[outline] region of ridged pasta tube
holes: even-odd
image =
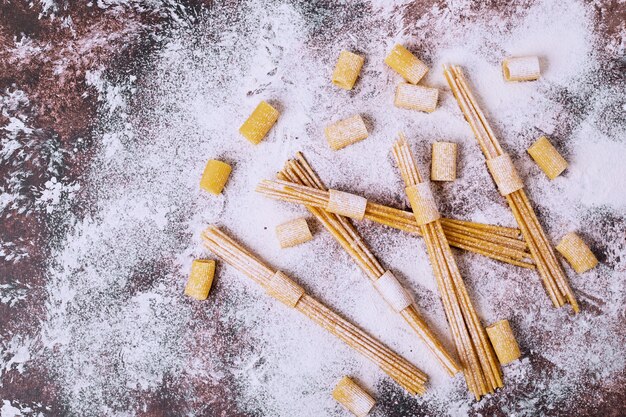
[[[487,166],[496,184],[501,195],[506,196],[522,188],[523,188],[523,183],[516,170],[508,153],[504,153],[499,156],[487,160]]]
[[[502,63],[503,74],[506,81],[528,81],[537,80],[540,76],[540,66],[538,56],[526,56],[524,57],[510,57],[505,59]]]
[[[528,148],[528,152],[532,158],[551,181],[558,176],[566,169],[568,165],[567,161],[563,158],[550,142],[546,136],[541,136],[535,143]]]
[[[310,241],[313,237],[307,223],[306,218],[298,218],[281,224],[276,227],[276,234],[280,244],[281,248],[288,248]]]
[[[279,116],[279,112],[267,102],[261,101],[260,103],[246,121],[242,125],[239,130],[240,134],[254,144],[258,144],[267,134],[276,122]]]
[[[394,101],[394,105],[397,107],[412,110],[416,110],[429,113],[433,112],[436,108],[438,99],[438,89],[434,88],[420,86],[407,83],[400,83],[397,88]]]
[[[520,349],[509,324],[508,320],[501,320],[486,328],[487,333],[500,363],[504,365],[518,359],[521,355]]]
[[[333,398],[352,413],[358,417],[365,417],[375,405],[375,400],[362,388],[358,385],[349,377],[345,376],[338,383],[332,393]]]
[[[332,75],[332,83],[341,88],[347,90],[351,90],[353,87],[359,75],[365,59],[362,56],[343,50],[340,54]]]
[[[203,173],[200,183],[201,188],[213,194],[220,194],[229,178],[232,168],[227,163],[217,160],[209,160]]]
[[[431,170],[431,181],[454,181],[456,178],[456,169],[457,147],[457,143],[443,142],[434,142],[432,145]]]
[[[428,71],[428,67],[408,50],[403,46],[399,44],[396,44],[384,61],[387,65],[400,74],[408,83],[416,84],[421,80]]]
[[[367,129],[363,120],[359,114],[337,122],[325,128],[325,135],[328,143],[333,150],[338,150],[367,138],[368,134]]]
[[[556,247],[557,251],[563,255],[572,266],[577,273],[583,273],[593,268],[598,264],[598,260],[581,238],[577,234],[570,232],[563,237],[561,241]]]
[[[408,198],[418,226],[425,225],[437,220],[441,217],[435,202],[429,182],[423,182],[410,186],[405,189]]]
[[[215,261],[211,260],[194,260],[192,264],[191,271],[183,294],[198,300],[204,300],[207,298],[213,281],[215,269]]]

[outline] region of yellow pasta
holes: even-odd
[[[518,359],[521,355],[520,349],[511,329],[508,320],[501,320],[486,328],[487,333],[500,363],[504,365]]]
[[[329,189],[329,199],[325,209],[326,211],[359,220],[363,219],[365,214],[367,203],[367,199],[357,195],[332,189]]]
[[[431,181],[454,181],[456,178],[456,167],[457,145],[456,143],[444,142],[434,142],[432,145],[431,172]]]
[[[491,174],[493,179],[496,184],[501,195],[506,196],[522,188],[523,188],[523,183],[513,164],[509,154],[505,153],[487,160],[487,165],[488,169]]]
[[[561,241],[556,247],[557,251],[563,255],[572,266],[577,273],[583,273],[593,268],[598,264],[598,260],[581,238],[577,234],[570,232],[563,237]]]
[[[566,169],[568,165],[567,161],[563,158],[550,142],[546,136],[541,136],[535,143],[528,148],[528,152],[533,159],[548,177],[549,179],[553,180],[558,176]]]
[[[192,264],[191,271],[183,294],[198,300],[205,300],[208,296],[213,280],[215,269],[215,261],[211,260],[194,260]]]
[[[400,83],[397,88],[394,103],[395,106],[401,108],[431,113],[436,109],[438,98],[438,89],[414,85],[407,83]]]
[[[363,120],[359,114],[337,122],[325,128],[325,135],[328,143],[333,150],[338,150],[367,138],[368,134],[367,129]]]
[[[418,83],[428,71],[428,67],[403,46],[397,43],[384,61],[387,65],[397,72],[408,82],[414,84]]]
[[[540,76],[540,66],[538,57],[534,56],[528,56],[524,57],[510,57],[505,59],[502,63],[503,74],[506,81],[529,81],[538,79]]]
[[[340,54],[332,76],[332,83],[343,89],[348,90],[352,89],[358,77],[364,62],[364,58],[362,56],[343,50]]]
[[[313,237],[308,226],[306,219],[302,218],[298,218],[288,222],[281,224],[276,227],[276,234],[280,244],[281,248],[286,248],[291,247],[310,241]]]
[[[439,219],[440,215],[430,187],[430,183],[426,182],[421,182],[405,188],[405,191],[416,220],[417,225],[422,226],[433,222]]]
[[[338,383],[332,393],[333,398],[341,404],[352,413],[358,417],[365,417],[375,405],[375,400],[362,388],[358,385],[349,377],[345,376]]]
[[[239,130],[240,134],[254,144],[258,144],[267,134],[279,117],[279,112],[273,107],[265,101],[261,101],[247,120],[242,125]]]
[[[211,193],[216,195],[221,193],[230,175],[232,169],[228,164],[218,160],[209,160],[203,173],[200,183],[201,188]]]

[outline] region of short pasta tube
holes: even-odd
[[[514,336],[508,320],[501,320],[486,328],[487,333],[496,354],[500,363],[504,365],[520,358],[521,354],[517,341]]]
[[[368,132],[365,123],[359,114],[337,122],[325,128],[325,135],[328,143],[333,150],[338,150],[367,138]]]
[[[207,163],[200,182],[200,187],[209,192],[216,195],[221,193],[230,175],[232,169],[230,165],[224,162],[217,160],[209,160]]]
[[[401,83],[397,86],[394,102],[394,106],[401,108],[420,111],[429,113],[433,112],[436,108],[438,100],[438,89],[434,88],[420,86],[407,83]]]
[[[454,181],[456,178],[456,169],[457,147],[457,143],[443,142],[434,142],[432,145],[431,172],[431,181]]]
[[[593,253],[580,237],[576,233],[570,232],[563,237],[561,241],[556,247],[557,251],[563,255],[571,265],[577,273],[583,273],[593,268],[598,264],[598,260]]]
[[[365,59],[361,56],[345,50],[342,50],[340,54],[332,75],[332,83],[341,88],[347,90],[351,90],[353,87],[359,75]]]
[[[503,74],[506,81],[528,81],[537,80],[540,76],[540,67],[539,58],[536,56],[527,56],[523,57],[510,57],[503,60],[502,65]]]
[[[192,298],[199,300],[205,300],[208,296],[213,281],[215,269],[215,261],[211,260],[194,260],[191,267],[191,271],[184,291],[184,294]]]
[[[276,122],[279,116],[279,112],[267,102],[261,101],[247,120],[242,125],[239,130],[240,134],[254,144],[258,144],[267,134]]]
[[[312,240],[313,237],[307,223],[306,218],[298,218],[281,224],[276,227],[276,234],[281,248],[289,248],[306,242]]]
[[[528,152],[532,158],[547,176],[551,180],[555,179],[558,176],[566,169],[568,165],[567,161],[563,158],[550,142],[546,136],[541,136],[535,143],[528,148]]]
[[[335,387],[332,394],[333,398],[357,417],[364,417],[369,413],[376,403],[374,399],[362,388],[350,378],[346,376],[344,376]]]
[[[416,84],[421,80],[428,71],[428,67],[408,50],[403,46],[399,44],[396,44],[384,61],[387,65],[400,74],[408,83]]]

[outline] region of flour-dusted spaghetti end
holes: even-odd
[[[239,130],[240,134],[254,144],[258,144],[265,137],[276,122],[279,116],[279,112],[267,102],[261,101],[247,120],[242,125]]]
[[[438,89],[434,88],[420,86],[407,83],[401,83],[397,86],[394,102],[394,106],[401,108],[420,111],[429,113],[433,112],[436,108],[438,100]]]
[[[598,263],[597,258],[581,238],[576,233],[570,232],[564,236],[560,242],[556,247],[557,251],[563,255],[571,265],[577,273],[583,273],[595,267]]]
[[[521,353],[517,342],[515,338],[509,323],[508,320],[501,320],[486,328],[486,330],[492,345],[500,363],[504,365],[519,359]]]
[[[313,237],[307,223],[306,218],[298,218],[281,224],[276,227],[276,234],[280,244],[281,248],[288,248],[310,241]]]
[[[215,269],[215,261],[211,260],[194,260],[191,269],[187,283],[184,292],[185,295],[198,300],[204,300],[207,298],[213,281]]]
[[[339,150],[347,146],[360,141],[368,137],[368,132],[365,123],[360,115],[356,115],[349,118],[341,120],[335,123],[330,125],[325,128],[325,135],[328,143],[333,150]]]
[[[408,83],[416,84],[421,80],[428,71],[428,67],[407,49],[403,46],[399,44],[396,44],[384,61],[387,65],[400,74]]]
[[[524,57],[510,57],[505,59],[502,63],[503,74],[506,81],[528,81],[537,80],[541,75],[539,59],[537,56],[526,56]]]
[[[456,178],[456,169],[457,147],[457,143],[443,142],[434,142],[432,145],[431,172],[431,181],[454,181]]]
[[[375,405],[375,400],[362,388],[349,377],[345,376],[338,383],[332,393],[333,398],[357,417],[365,417]]]
[[[332,83],[343,89],[348,90],[352,89],[359,75],[365,59],[361,56],[345,50],[342,50],[340,54],[332,75]]]
[[[541,136],[535,143],[528,148],[528,152],[532,158],[547,176],[552,180],[558,176],[567,168],[568,164],[567,162],[554,147],[546,136]]]
[[[225,186],[232,170],[231,166],[224,162],[217,160],[209,160],[202,175],[200,183],[201,188],[213,194],[220,194]]]

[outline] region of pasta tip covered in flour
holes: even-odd
[[[524,57],[510,57],[505,59],[502,63],[503,74],[506,81],[528,81],[537,80],[541,75],[539,59],[537,56],[526,56]]]
[[[375,405],[375,400],[362,388],[349,377],[345,376],[339,382],[333,391],[332,396],[337,401],[352,413],[358,417],[365,417]]]
[[[362,56],[343,50],[340,54],[332,75],[332,83],[343,89],[348,90],[352,89],[359,75],[365,59]]]
[[[551,180],[555,179],[558,176],[567,168],[568,164],[567,162],[550,142],[546,136],[541,136],[535,143],[528,148],[528,152],[532,158],[547,176]]]
[[[394,106],[401,108],[420,111],[429,113],[433,112],[436,108],[438,100],[438,89],[434,88],[420,86],[407,83],[401,83],[397,86],[394,102]]]
[[[221,193],[230,175],[232,169],[230,165],[218,160],[209,160],[203,173],[200,183],[201,188],[211,193],[216,195]]]
[[[397,43],[385,59],[384,62],[390,67],[401,75],[404,79],[413,84],[417,84],[424,76],[428,72],[428,67],[407,49],[403,46]]]
[[[267,102],[261,101],[247,120],[242,125],[239,130],[240,134],[254,144],[258,144],[267,134],[272,127],[276,122],[279,116],[279,112]]]
[[[356,115],[337,122],[325,128],[325,135],[328,143],[333,150],[338,150],[367,138],[368,132],[365,123],[360,115]]]
[[[205,300],[208,296],[213,280],[215,269],[215,261],[211,260],[194,260],[192,264],[191,270],[184,292],[185,295],[198,300]]]

